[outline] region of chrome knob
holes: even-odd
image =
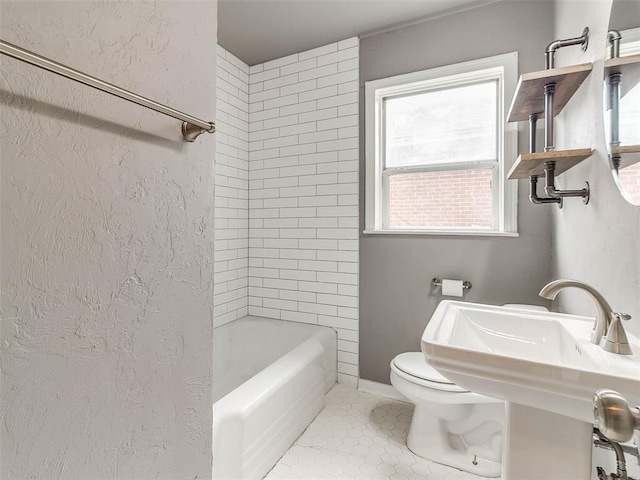
[[[640,411],[637,407],[632,409],[626,400],[622,395],[615,391],[607,389],[601,389],[594,394],[594,413],[595,425],[605,437],[616,442],[627,442],[633,437],[634,429],[640,428]]]

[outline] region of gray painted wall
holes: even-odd
[[[592,157],[560,177],[564,188],[575,188],[586,180],[590,182],[592,195],[589,205],[584,206],[579,202],[567,202],[566,208],[554,212],[553,223],[555,234],[553,245],[552,268],[555,277],[574,278],[590,283],[604,294],[614,309],[634,315],[627,329],[640,335],[640,208],[627,203],[618,192],[610,174],[603,131],[602,106],[602,65],[610,1],[575,2],[558,2],[556,9],[556,37],[578,34],[588,24],[592,34],[588,52],[568,51],[559,60],[558,65],[595,61],[594,71],[565,110],[557,119],[559,145],[592,147],[597,150]],[[559,295],[555,306],[558,310],[593,316],[593,305],[582,292],[568,290]]]
[[[528,200],[528,185],[522,181],[519,190],[519,238],[360,235],[360,378],[389,384],[389,362],[397,353],[419,349],[419,339],[436,306],[444,298],[428,287],[433,276],[464,279],[473,282],[473,289],[465,296],[465,300],[496,304],[514,302],[546,304],[536,295],[540,288],[551,279],[550,260],[551,236],[551,206],[534,206]],[[514,51],[519,51],[519,73],[543,69],[543,50],[553,38],[553,7],[549,1],[505,1],[394,31],[362,39],[360,63],[361,97],[360,116],[364,118],[364,82],[377,79]],[[361,231],[364,215],[364,122],[361,121]],[[520,134],[520,152],[527,148],[527,136]]]

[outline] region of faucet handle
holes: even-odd
[[[631,316],[624,313],[612,313],[613,318],[609,327],[606,337],[602,343],[602,348],[606,351],[618,354],[627,355],[631,355],[632,353],[624,328],[622,324],[622,320],[630,320]]]

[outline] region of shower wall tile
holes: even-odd
[[[249,196],[249,66],[218,45],[217,54],[217,85],[216,89],[217,107],[216,121],[217,125],[216,139],[217,145],[215,172],[215,264],[214,287],[214,326],[219,326],[248,315],[249,221],[248,216]]]
[[[358,113],[359,43],[357,37],[254,66],[249,69],[248,112],[249,217],[248,314],[327,326],[338,330],[338,363],[339,381],[356,385],[358,376],[358,206]]]

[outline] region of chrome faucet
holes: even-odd
[[[551,282],[544,286],[538,294],[542,297],[551,300],[555,299],[557,295],[561,290],[571,287],[581,289],[590,295],[595,302],[597,310],[593,330],[591,337],[591,342],[602,347],[606,351],[621,354],[628,355],[632,353],[623,327],[621,321],[630,319],[630,315],[619,313],[615,313],[604,297],[594,288],[586,283],[574,280],[564,280],[560,279]]]

